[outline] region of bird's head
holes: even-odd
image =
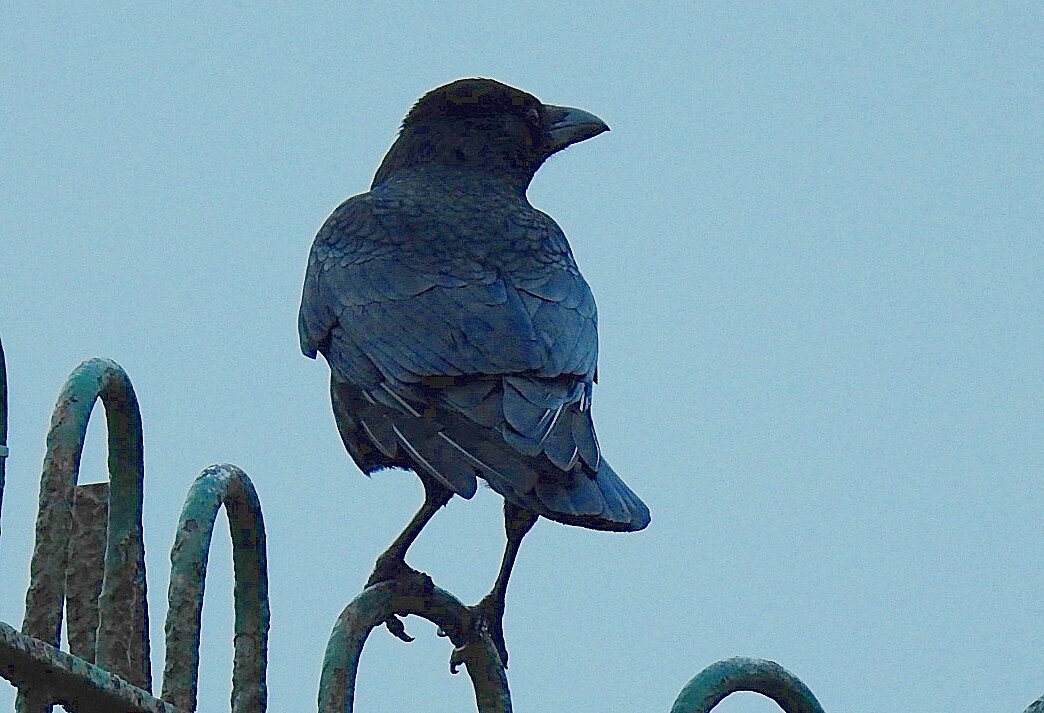
[[[461,79],[428,92],[414,106],[405,118],[398,138],[386,156],[374,180],[375,186],[396,170],[430,165],[456,167],[506,178],[524,191],[536,171],[548,157],[570,145],[588,139],[610,129],[604,122],[592,114],[575,108],[543,104],[535,97],[523,91],[490,79]]]

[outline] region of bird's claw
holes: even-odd
[[[394,583],[402,593],[429,594],[434,588],[434,583],[429,575],[409,567],[402,558],[382,556],[377,559],[373,572],[366,583],[366,587],[388,582]],[[404,642],[412,642],[416,638],[407,634],[402,621],[397,614],[392,614],[384,622],[390,633]]]
[[[407,643],[414,641],[416,639],[406,633],[404,625],[397,615],[393,614],[383,622],[393,636]]]
[[[426,576],[410,567],[401,557],[389,556],[383,553],[377,560],[373,571],[364,586],[369,587],[383,582],[400,581],[405,581],[418,576]]]
[[[471,638],[463,644],[455,647],[451,654],[449,665],[450,674],[457,675],[460,666],[466,663],[470,648],[476,644],[474,638]]]
[[[456,674],[460,666],[465,663],[473,646],[477,645],[482,634],[486,634],[494,645],[503,667],[507,668],[508,655],[503,632],[503,608],[502,603],[489,594],[477,604],[468,608],[469,616],[466,626],[463,643],[455,647],[450,658],[450,674]]]

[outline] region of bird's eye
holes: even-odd
[[[527,111],[526,116],[527,121],[531,123],[536,125],[540,123],[541,119],[540,111],[537,107],[533,107]]]

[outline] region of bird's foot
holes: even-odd
[[[429,594],[434,588],[434,583],[430,576],[411,568],[402,557],[390,556],[386,553],[378,558],[373,572],[366,583],[365,588],[383,583],[393,583],[402,591],[406,593]],[[385,620],[384,624],[395,637],[406,642],[412,642],[414,638],[406,633],[404,625],[398,615],[394,614]]]
[[[482,632],[488,635],[495,647],[500,658],[502,665],[507,668],[508,655],[503,630],[503,616],[504,612],[503,599],[495,596],[491,593],[485,597],[477,604],[468,608],[469,615],[463,642],[452,651],[450,662],[450,672],[455,675],[458,669],[467,659],[470,647],[477,645]]]
[[[409,566],[402,557],[391,555],[386,553],[378,557],[373,571],[364,586],[369,587],[384,582],[395,582],[406,588],[418,588],[429,592],[434,588],[434,584],[430,576]]]

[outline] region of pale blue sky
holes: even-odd
[[[461,76],[489,76],[602,116],[614,130],[552,159],[537,175],[529,198],[561,223],[600,304],[601,367],[594,408],[604,453],[653,510],[650,529],[633,535],[598,533],[542,521],[526,539],[509,595],[506,630],[517,711],[664,711],[699,668],[732,654],[771,657],[804,679],[829,711],[1020,711],[1044,691],[1044,530],[1040,527],[1044,460],[1044,149],[1044,10],[1039,2],[876,3],[861,10],[838,3],[674,3],[672,7],[551,2],[512,7],[247,4],[207,10],[161,4],[8,3],[0,27],[0,325],[11,379],[11,448],[0,545],[0,620],[20,625],[44,436],[55,397],[68,372],[88,356],[109,356],[126,367],[139,393],[146,433],[146,529],[155,669],[159,672],[169,547],[184,493],[203,466],[227,460],[244,467],[256,483],[268,523],[273,613],[269,683],[272,711],[314,710],[322,653],[334,620],[421,498],[416,478],[398,472],[364,479],[345,455],[329,413],[326,367],[297,352],[296,313],[307,250],[319,225],[341,199],[366,189],[407,108],[424,91]],[[410,618],[411,646],[376,631],[363,656],[358,711],[461,711],[472,707],[468,681],[445,672],[451,647],[425,623]],[[441,512],[411,551],[413,562],[467,602],[482,596],[494,578],[502,546],[499,497],[486,490]],[[231,641],[229,545],[219,532],[208,586],[200,711],[227,711]],[[101,419],[92,428],[82,482],[104,478]],[[768,712],[774,705],[749,693],[721,704],[722,713]],[[0,707],[8,707],[13,691],[0,683]]]

